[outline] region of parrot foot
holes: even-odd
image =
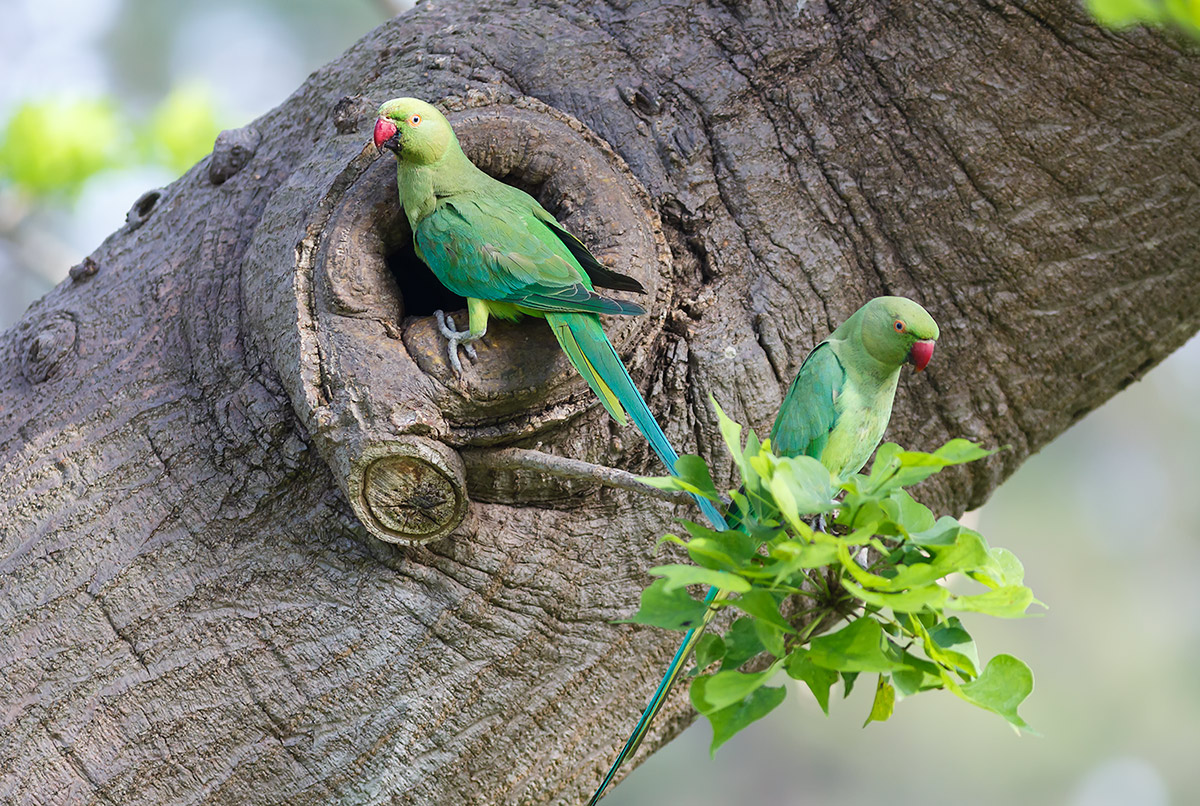
[[[438,309],[433,315],[441,333],[447,340],[447,352],[449,361],[457,376],[461,376],[463,370],[457,353],[460,346],[469,359],[473,361],[477,359],[477,352],[472,342],[482,337],[483,333],[474,334],[467,330],[455,330],[453,317]]]

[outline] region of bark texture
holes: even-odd
[[[607,189],[589,197],[567,162],[539,164],[533,147],[515,162],[484,127],[472,148],[498,173],[537,192],[614,262],[631,250],[650,289],[650,315],[612,332],[676,447],[710,456],[718,442],[709,393],[735,417],[765,429],[807,349],[872,294],[897,293],[925,302],[944,333],[929,372],[903,378],[889,437],[919,448],[959,435],[1013,448],[926,489],[926,500],[947,512],[978,505],[1026,457],[1176,348],[1200,326],[1199,57],[1180,44],[1147,32],[1106,33],[1088,24],[1072,0],[1033,2],[571,2],[558,5],[438,0],[380,27],[248,129],[219,138],[213,155],[171,186],[138,199],[127,222],[0,341],[0,800],[15,803],[551,803],[579,801],[600,779],[675,646],[675,636],[611,622],[633,611],[659,536],[686,507],[538,469],[530,450],[641,472],[658,471],[641,437],[616,427],[547,345],[538,321],[499,329],[462,386],[447,375],[426,314],[445,299],[427,298],[387,207],[366,203],[391,172],[363,151],[376,104],[393,96],[450,97],[455,114],[539,115],[577,134],[635,213],[620,226],[606,226]],[[349,496],[416,481],[386,508],[394,523],[442,517],[454,507],[403,462],[352,483],[355,459],[397,442],[445,471],[438,484],[466,486],[470,503],[452,535],[423,544],[381,543],[356,519]],[[378,260],[359,275],[337,274],[328,226],[355,198],[365,212],[357,243]],[[646,747],[661,745],[692,718],[686,698],[677,692]]]

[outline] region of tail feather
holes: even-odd
[[[638,429],[648,440],[652,448],[670,472],[674,473],[678,456],[637,389],[622,362],[604,333],[596,316],[591,314],[559,314],[546,312],[545,316],[565,353],[614,418],[621,422],[625,422],[619,411],[623,408]],[[698,506],[715,529],[722,530],[727,528],[721,513],[710,500],[697,496]],[[612,403],[614,398],[620,404],[615,412]]]
[[[567,356],[613,417],[623,423],[622,409],[626,412],[670,472],[674,473],[678,456],[654,417],[602,329],[597,316],[590,314],[561,314],[546,312],[546,318]],[[688,631],[624,747],[589,802],[589,806],[598,802],[620,767],[637,749],[704,631],[717,611],[713,606],[728,594],[713,587],[706,593],[705,603],[710,605],[700,625]],[[715,529],[724,530],[729,527],[714,503],[697,495],[696,500],[701,510]]]
[[[639,719],[626,743],[599,786],[588,802],[588,806],[595,806],[623,763],[635,753],[648,731],[653,720],[665,703],[668,695],[676,680],[682,673],[688,659],[717,611],[714,605],[726,598],[729,592],[710,586],[705,601],[709,606],[700,625],[688,631],[676,652],[657,688]]]

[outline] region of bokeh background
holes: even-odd
[[[1030,662],[1038,684],[1021,713],[1042,735],[1017,737],[999,718],[937,693],[900,703],[891,722],[863,727],[873,688],[866,679],[848,699],[835,701],[827,719],[804,688],[791,688],[785,704],[708,759],[709,728],[702,720],[639,768],[604,801],[612,806],[652,803],[726,804],[746,799],[768,804],[1068,804],[1072,806],[1157,806],[1200,802],[1200,533],[1200,338],[1196,339],[1031,459],[974,516],[991,543],[1012,549],[1026,563],[1027,581],[1050,609],[1043,617],[1013,622],[970,620],[983,656],[1009,651]],[[140,193],[167,183],[208,150],[217,130],[245,124],[281,101],[309,74],[408,3],[404,0],[202,0],[4,0],[0,7],[0,130],[12,133],[13,119],[35,106],[53,111],[60,126],[76,128],[101,120],[111,131],[111,157],[99,171],[64,179],[58,190],[21,187],[11,163],[0,168],[0,327],[5,329],[116,227]],[[193,137],[162,152],[160,134],[185,117]],[[941,351],[970,347],[946,343]]]

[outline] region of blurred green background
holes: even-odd
[[[1038,687],[1021,712],[1043,735],[1017,737],[997,718],[940,693],[901,703],[892,721],[862,729],[873,686],[862,684],[825,718],[805,690],[793,688],[783,706],[708,759],[709,727],[702,721],[642,765],[604,801],[612,806],[651,803],[725,804],[747,799],[766,804],[1069,804],[1073,806],[1200,804],[1200,586],[1193,581],[1200,564],[1200,479],[1195,457],[1200,438],[1200,342],[1195,340],[1033,458],[973,518],[992,544],[1011,548],[1026,563],[1027,581],[1050,609],[1045,617],[1014,622],[974,618],[970,627],[985,655],[1009,651],[1031,663]],[[139,194],[169,181],[207,151],[217,130],[242,125],[280,102],[310,73],[407,3],[403,0],[203,2],[140,0],[5,0],[0,19],[0,127],[28,132],[8,141],[9,168],[0,171],[0,328],[7,327],[116,227]],[[93,139],[97,154],[71,155],[72,131],[88,126]],[[60,136],[54,161],[35,148],[48,127]],[[185,128],[195,136],[159,147],[163,132]],[[188,125],[155,129],[188,114]],[[969,349],[969,345],[946,343],[939,350]]]

